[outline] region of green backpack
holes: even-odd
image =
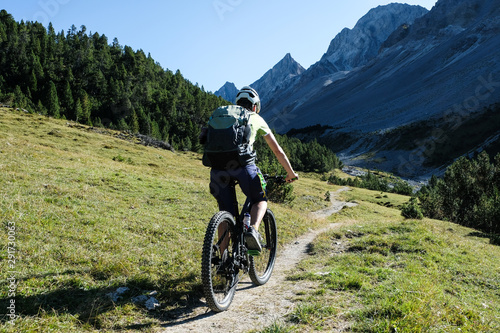
[[[228,170],[255,163],[255,153],[249,145],[251,130],[249,123],[250,111],[240,106],[230,105],[217,108],[213,113],[208,122],[207,134],[203,157],[202,161],[204,165],[215,169]]]

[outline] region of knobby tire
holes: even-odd
[[[234,219],[230,213],[222,211],[214,215],[209,224],[205,235],[202,253],[202,263],[201,271],[204,295],[209,308],[215,312],[221,312],[228,309],[233,299],[236,288],[238,276],[234,271],[233,260],[233,237],[236,233],[236,227]],[[226,254],[221,253],[221,245],[228,241]],[[228,230],[219,237],[219,227]]]
[[[259,227],[259,231],[262,237],[262,250],[259,256],[250,256],[249,260],[250,262],[249,275],[253,283],[258,286],[265,284],[270,279],[274,266],[276,257],[277,245],[277,230],[276,221],[273,213],[269,208],[267,211]]]

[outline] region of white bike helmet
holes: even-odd
[[[261,108],[261,103],[260,98],[258,94],[255,89],[254,89],[249,86],[244,86],[238,93],[236,97],[236,104],[242,99],[246,99],[252,103],[252,105],[257,105],[255,113],[259,113]]]

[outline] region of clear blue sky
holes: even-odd
[[[305,68],[318,61],[326,51],[331,41],[344,27],[353,28],[357,21],[372,8],[396,1],[373,0],[215,0],[52,0],[1,0],[0,7],[13,15],[15,20],[38,21],[47,26],[51,21],[56,32],[67,31],[73,24],[79,29],[84,24],[89,32],[107,35],[110,44],[116,36],[121,44],[130,46],[135,50],[141,49],[166,68],[175,72],[178,68],[185,78],[213,92],[220,88],[227,80],[233,82],[240,88],[257,80],[288,53]],[[431,9],[437,0],[407,0],[402,2]]]

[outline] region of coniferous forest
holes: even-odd
[[[175,73],[163,67],[142,50],[134,51],[130,46],[122,46],[116,38],[110,43],[107,37],[98,33],[88,33],[85,25],[77,29],[74,25],[67,31],[56,32],[51,24],[46,28],[38,22],[16,22],[12,16],[3,9],[0,13],[0,103],[57,118],[62,118],[97,127],[104,127],[146,135],[167,142],[175,149],[201,151],[198,139],[201,128],[207,121],[212,111],[219,106],[230,103],[183,78],[179,69]],[[324,172],[340,166],[340,162],[333,152],[315,142],[303,143],[296,139],[289,139],[285,136],[278,136],[283,147],[291,156],[291,161],[298,171],[317,171]],[[263,151],[264,160],[267,153]]]
[[[132,131],[170,142],[175,147],[191,150],[196,143],[200,126],[214,108],[228,102],[187,81],[179,71],[165,70],[148,55],[141,50],[135,51],[130,46],[121,46],[116,38],[110,45],[106,36],[96,33],[88,34],[84,25],[78,30],[74,25],[66,32],[55,32],[51,24],[48,28],[36,22],[17,22],[3,9],[0,16],[0,100],[5,104],[54,117],[77,121],[84,124]]]

